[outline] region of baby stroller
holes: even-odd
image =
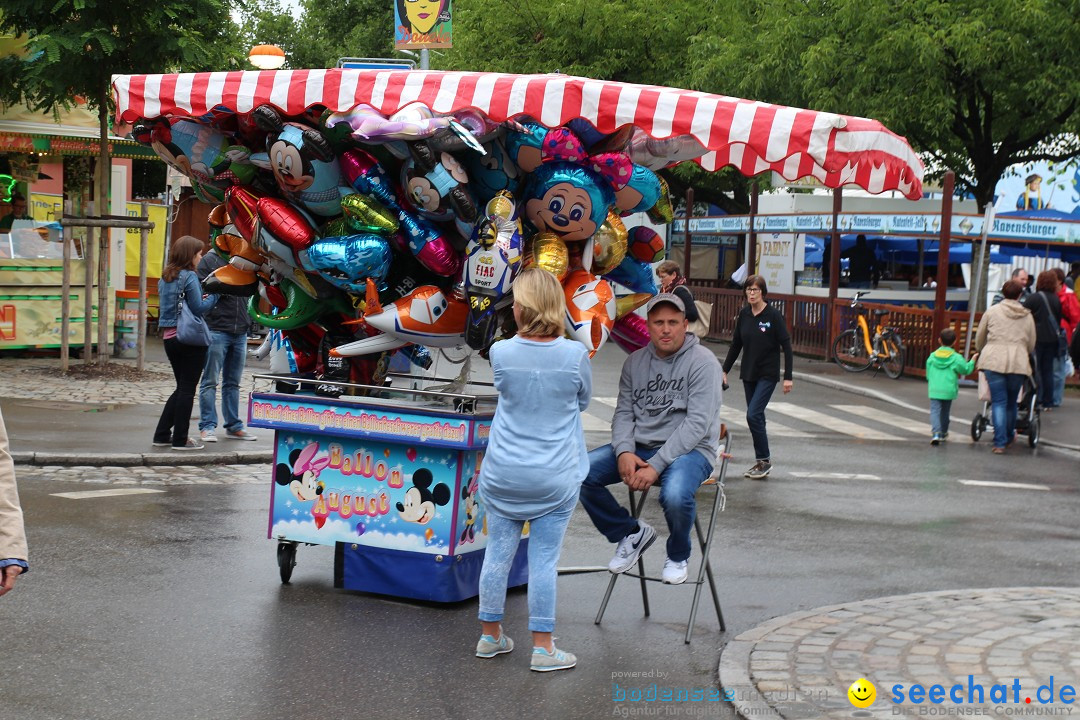
[[[1035,448],[1039,442],[1040,432],[1040,412],[1037,400],[1037,382],[1033,374],[1025,378],[1017,400],[1018,406],[1017,412],[1016,429],[1018,434],[1027,436],[1029,447]],[[971,436],[974,441],[978,441],[988,427],[992,427],[992,415],[989,388],[981,372],[979,382],[979,397],[984,401],[982,409],[973,419],[971,425]]]

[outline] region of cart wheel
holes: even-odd
[[[979,441],[985,429],[985,420],[981,415],[977,415],[972,421],[970,430],[973,441]]]
[[[289,584],[292,573],[296,563],[297,544],[290,542],[282,542],[278,544],[277,553],[277,557],[282,584]]]
[[[1040,434],[1040,419],[1038,415],[1035,415],[1031,420],[1028,427],[1028,443],[1030,448],[1034,448],[1038,445]]]

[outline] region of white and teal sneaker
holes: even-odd
[[[513,648],[513,641],[502,631],[498,640],[490,635],[482,635],[477,644],[476,652],[476,656],[480,658],[491,658],[497,655],[511,652]]]
[[[533,651],[530,669],[534,671],[544,672],[568,669],[575,667],[576,663],[576,656],[570,653],[562,651],[553,645],[553,652],[549,652],[544,648],[534,646]]]

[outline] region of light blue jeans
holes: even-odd
[[[529,630],[533,632],[554,632],[555,622],[557,567],[565,532],[578,500],[576,492],[569,500],[547,514],[530,520],[528,552],[528,578]],[[488,509],[487,513],[488,541],[479,581],[479,608],[478,619],[482,622],[500,622],[503,618],[509,573],[519,545],[524,521],[505,518],[494,514]]]
[[[1007,374],[984,370],[992,399],[991,410],[994,433],[994,447],[1004,448],[1012,441],[1015,431],[1018,412],[1018,396],[1023,386],[1025,375],[1017,373]]]
[[[218,426],[218,416],[216,410],[216,400],[218,377],[222,377],[221,406],[223,423],[226,430],[234,432],[243,429],[244,424],[239,415],[239,388],[246,360],[247,342],[247,333],[234,334],[212,330],[212,343],[208,349],[199,390],[200,431],[212,431]]]
[[[1065,356],[1058,356],[1054,361],[1053,369],[1054,381],[1054,386],[1052,394],[1053,407],[1060,407],[1063,402],[1065,382],[1066,381],[1065,366]]]
[[[934,399],[930,398],[930,418],[932,431],[932,435],[943,435],[948,433],[952,400]]]

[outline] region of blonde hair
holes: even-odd
[[[522,324],[518,329],[518,335],[540,337],[557,337],[563,335],[566,302],[563,289],[553,274],[540,268],[531,268],[522,272],[513,283],[514,302],[518,306]]]
[[[185,269],[194,270],[193,261],[197,254],[205,250],[205,245],[202,240],[186,234],[173,242],[169,250],[168,261],[162,273],[162,279],[169,283],[176,280],[180,272]]]

